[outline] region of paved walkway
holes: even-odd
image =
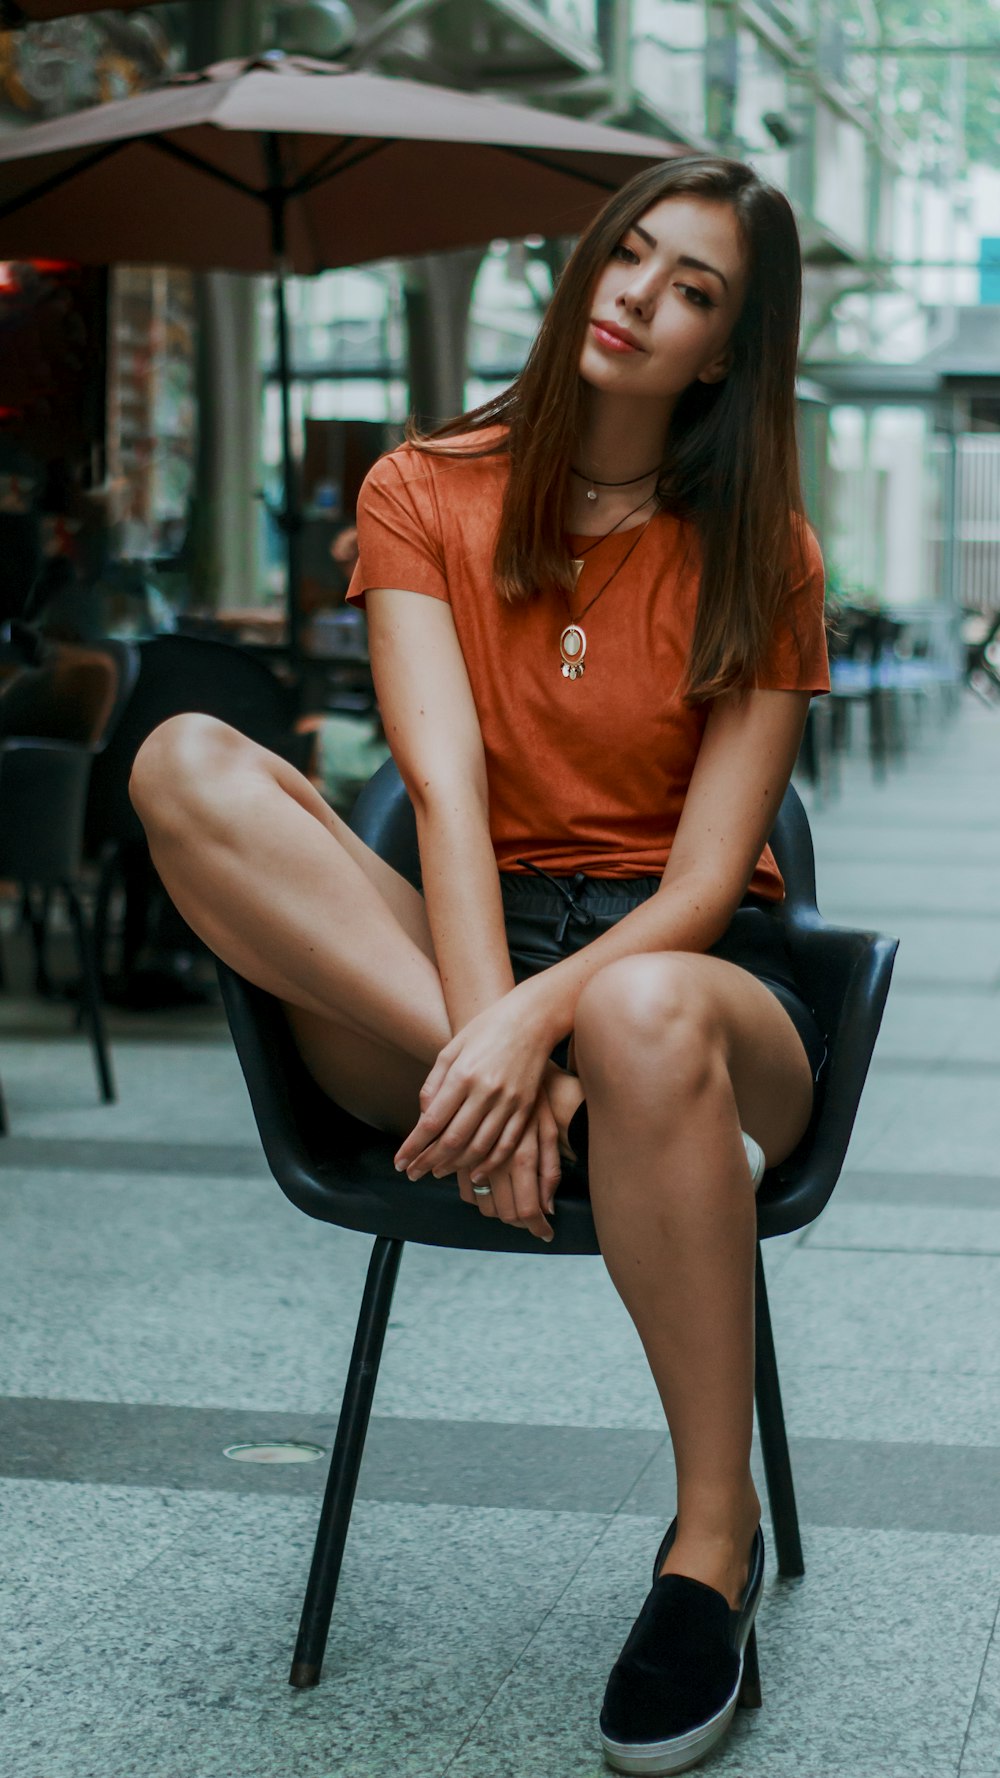
[[[301,1436],[327,1447],[363,1278],[367,1242],[311,1223],[287,1206],[264,1172],[233,1056],[217,1015],[115,1019],[120,1105],[97,1106],[86,1043],[67,1034],[65,1010],[0,1000],[0,1070],[12,1113],[0,1197],[0,1537],[2,1541],[0,1770],[29,1778],[599,1778],[596,1712],[605,1675],[646,1589],[648,1565],[671,1508],[670,1468],[658,1409],[636,1340],[596,1260],[545,1264],[414,1250],[405,1256],[323,1685],[300,1695],[285,1684],[324,1467],[265,1468],[227,1462],[222,1447],[243,1440]],[[1000,1770],[1000,1421],[997,1410],[1000,1339],[1000,716],[968,706],[947,731],[929,725],[902,772],[875,786],[861,762],[848,769],[839,802],[815,814],[822,905],[828,915],[898,933],[903,941],[889,1011],[845,1177],[826,1216],[802,1237],[769,1244],[772,1305],[805,1532],[807,1575],[799,1584],[769,1580],[760,1626],[764,1711],[743,1717],[709,1772],[759,1778],[998,1778]]]

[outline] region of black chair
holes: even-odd
[[[108,745],[95,757],[86,812],[85,853],[100,866],[95,918],[95,942],[99,971],[104,978],[111,899],[117,884],[123,888],[125,906],[119,979],[128,984],[153,921],[151,910],[158,897],[167,902],[150,859],[144,831],[131,805],[128,787],[132,766],[141,744],[161,722],[178,713],[199,712],[214,716],[305,770],[313,738],[295,732],[300,703],[295,687],[281,681],[266,664],[230,643],[173,634],[146,639],[137,644],[137,669],[127,702]],[[175,915],[176,936],[195,950],[198,943]]]
[[[91,763],[86,775],[77,766],[74,781],[84,806],[68,815],[65,803],[70,766],[54,767],[54,754],[36,751],[20,770],[39,773],[39,791],[34,818],[52,826],[57,812],[48,808],[49,772],[58,771],[61,819],[68,819],[73,837],[74,879],[79,873],[84,814],[93,762],[109,745],[138,677],[139,659],[136,644],[112,640],[89,646],[49,642],[39,634],[25,630],[25,638],[33,643],[36,658],[28,660],[0,689],[0,740],[30,737],[71,744],[89,751]],[[44,996],[54,993],[46,956],[52,890],[33,884],[24,891],[23,914],[34,944],[36,990]],[[43,851],[52,841],[51,833],[43,841]],[[22,811],[27,816],[29,804],[22,800]],[[87,997],[85,983],[80,1003]]]
[[[476,1214],[459,1199],[454,1181],[423,1180],[418,1190],[395,1172],[391,1159],[397,1145],[332,1104],[306,1073],[278,1002],[219,964],[223,998],[268,1163],[284,1193],[309,1216],[375,1236],[289,1683],[302,1688],[318,1683],[399,1261],[405,1242],[540,1256],[599,1252],[589,1201],[584,1195],[560,1195],[553,1242],[545,1247],[524,1232]],[[781,908],[800,983],[830,1038],[830,1054],[810,1131],[791,1158],[765,1176],[758,1195],[759,1238],[788,1233],[813,1220],[828,1202],[842,1167],[888,991],[897,941],[878,935],[827,926],[816,909],[812,843],[806,816],[796,791],[789,787],[771,839],[788,892]],[[762,1262],[758,1243],[756,1275],[756,1402],[779,1570],[785,1576],[801,1575],[804,1565]],[[413,883],[419,879],[413,811],[392,761],[373,776],[351,816],[354,830]]]
[[[53,895],[61,891],[68,905],[79,970],[81,1015],[89,1028],[101,1097],[106,1104],[115,1101],[116,1093],[105,1033],[92,935],[79,891],[84,812],[92,758],[91,750],[84,745],[41,738],[13,737],[0,740],[0,878],[21,884],[30,905],[33,892],[40,892],[46,915]],[[0,1133],[7,1133],[7,1118],[0,1094]],[[35,931],[36,950],[41,954],[44,933]]]

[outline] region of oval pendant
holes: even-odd
[[[580,678],[584,671],[584,658],[587,647],[587,637],[581,626],[571,623],[563,629],[559,639],[563,676],[572,679]]]

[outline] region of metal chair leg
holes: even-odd
[[[63,886],[67,898],[73,926],[80,974],[80,996],[90,1030],[92,1045],[102,1099],[106,1103],[115,1102],[117,1097],[104,1028],[99,985],[94,958],[92,942],[81,901],[73,885],[66,882]]]
[[[316,1685],[319,1681],[373,1399],[395,1283],[404,1243],[387,1237],[377,1237],[373,1247],[343,1399],[289,1681],[292,1686],[302,1689]]]
[[[37,902],[31,886],[24,888],[23,917],[30,931],[35,963],[35,990],[41,998],[51,998],[54,993],[54,986],[47,967],[47,946],[51,896],[50,891],[45,887],[38,892],[39,898]]]
[[[779,1573],[786,1578],[801,1576],[805,1571],[791,1465],[782,1405],[761,1249],[758,1241],[756,1259],[755,1312],[756,1334],[756,1370],[755,1389],[760,1439],[771,1511]]]

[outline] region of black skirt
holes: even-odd
[[[508,943],[516,981],[522,981],[579,950],[657,892],[661,878],[652,875],[627,880],[589,877],[582,873],[561,877],[503,872],[500,878]],[[748,971],[779,999],[801,1039],[815,1081],[819,1078],[827,1053],[826,1037],[797,984],[783,926],[771,901],[747,894],[722,938],[706,952]]]

